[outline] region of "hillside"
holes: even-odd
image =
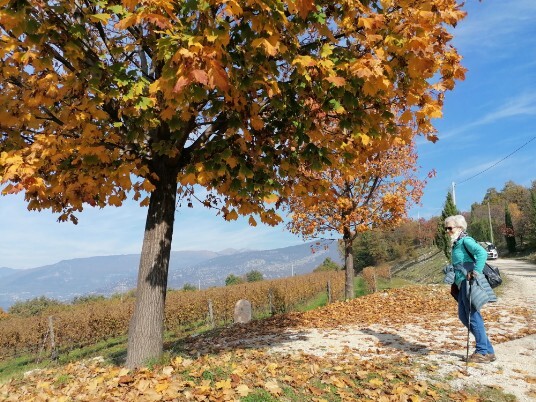
[[[392,268],[392,272],[394,276],[408,280],[413,282],[427,284],[442,283],[444,278],[443,267],[449,263],[442,251],[438,250],[435,246],[418,250],[416,257],[394,264]]]
[[[136,287],[137,274],[140,255],[126,255],[102,256],[61,261],[55,264],[24,270],[17,270],[6,268],[0,268],[0,307],[6,310],[15,302],[42,296],[61,301],[70,301],[75,297],[89,294],[109,296],[115,293],[123,293]],[[265,279],[287,277],[293,274],[303,274],[311,272],[328,257],[334,261],[341,262],[336,242],[326,242],[318,247],[315,241],[295,246],[269,250],[227,250],[216,252],[203,250],[195,251],[172,251],[169,271],[168,288],[180,289],[187,283],[204,288],[225,285],[225,279],[229,274],[242,275],[252,270],[257,270],[264,274]]]

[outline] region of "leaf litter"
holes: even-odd
[[[530,401],[536,395],[534,386],[536,374],[530,364],[523,369],[505,369],[505,357],[498,353],[503,345],[511,344],[518,352],[514,359],[524,356],[531,361],[535,350],[516,346],[516,342],[531,340],[536,343],[534,320],[534,304],[506,299],[486,308],[483,312],[490,336],[497,349],[498,361],[484,365],[469,364],[469,378],[464,372],[465,364],[461,359],[465,353],[466,331],[455,317],[455,305],[444,285],[424,285],[384,291],[346,302],[339,302],[308,312],[283,314],[245,324],[240,324],[183,339],[181,353],[162,366],[132,371],[108,364],[100,358],[72,363],[65,366],[32,372],[22,378],[15,378],[0,386],[0,401],[238,401],[242,399],[257,396],[263,391],[274,400],[331,401],[483,401],[475,391],[467,391],[468,386],[486,385],[496,389],[521,389],[516,395],[519,401]],[[491,378],[495,382],[487,383],[482,378]]]

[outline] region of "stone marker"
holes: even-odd
[[[252,311],[251,302],[247,300],[242,299],[236,302],[234,313],[234,323],[247,323],[251,321],[252,317]]]

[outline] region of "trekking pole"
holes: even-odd
[[[470,335],[471,315],[471,309],[472,305],[471,304],[472,278],[468,279],[469,285],[469,294],[468,298],[469,302],[469,306],[468,325],[467,339],[466,354],[466,373],[468,373],[468,369],[469,349]]]

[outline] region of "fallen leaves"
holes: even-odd
[[[332,401],[336,399],[348,401],[434,401],[447,400],[458,401],[479,400],[478,396],[453,390],[447,384],[422,380],[421,370],[427,370],[437,375],[438,366],[431,365],[421,368],[412,365],[408,357],[400,356],[389,358],[380,352],[368,360],[357,358],[349,347],[339,356],[320,357],[303,353],[283,355],[270,353],[261,349],[270,343],[270,337],[287,329],[300,327],[337,328],[358,324],[381,323],[387,328],[414,323],[433,326],[447,314],[452,315],[452,305],[446,288],[439,286],[416,286],[378,293],[343,303],[336,303],[313,311],[280,315],[264,320],[229,328],[193,338],[184,343],[184,348],[199,357],[175,356],[161,367],[131,371],[124,368],[108,365],[97,359],[72,363],[67,366],[33,372],[22,379],[16,378],[0,386],[0,400],[11,401],[49,400],[164,401],[233,401],[265,395],[277,400],[292,399],[293,395],[308,401]],[[259,348],[242,349],[238,347],[214,347],[233,337],[242,339],[257,336],[259,340]],[[534,384],[535,378],[525,374],[524,381]],[[455,377],[461,373],[450,372]]]
[[[257,350],[237,350],[210,356],[203,356],[195,360],[176,358],[172,360],[171,365],[151,370],[146,369],[124,373],[124,369],[108,365],[98,360],[79,362],[57,369],[43,370],[21,379],[14,379],[0,386],[0,399],[7,401],[50,400],[70,399],[75,396],[79,400],[128,401],[132,400],[151,401],[233,401],[264,390],[277,399],[289,393],[303,396],[304,400],[332,400],[331,395],[337,395],[344,400],[359,400],[368,398],[377,401],[398,401],[425,400],[430,388],[421,381],[414,381],[402,360],[365,361],[355,358],[343,363],[337,359],[325,359],[304,355],[283,358]],[[62,384],[56,379],[60,376],[70,378],[67,384]]]

